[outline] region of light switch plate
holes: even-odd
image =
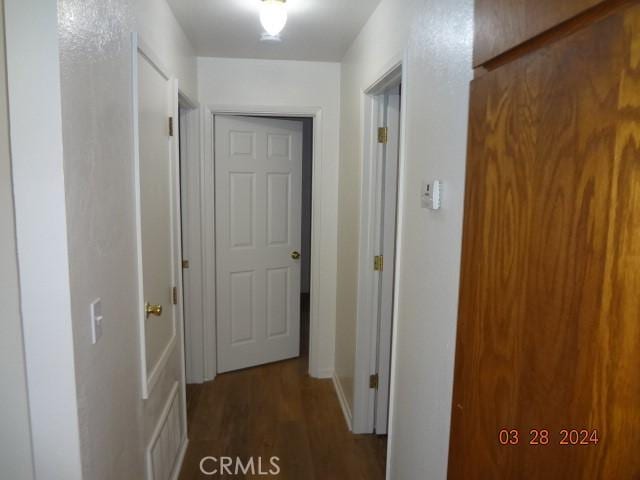
[[[101,299],[97,299],[90,305],[90,310],[92,333],[92,343],[96,344],[102,335],[102,320],[103,322],[102,304]]]

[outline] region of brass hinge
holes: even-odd
[[[383,271],[384,265],[384,260],[383,256],[379,255],[381,256],[375,256],[374,259],[374,270],[377,271]]]
[[[377,391],[379,384],[379,375],[377,374],[373,374],[375,375],[370,375],[369,384],[369,388],[372,389],[376,389]]]
[[[188,260],[183,260],[182,263],[182,268],[184,269],[188,269],[190,268],[190,264]]]
[[[173,117],[169,117],[169,136],[172,137],[174,136],[174,122]]]
[[[178,305],[178,289],[177,287],[173,287],[172,292],[172,301],[173,305]]]
[[[388,142],[388,128],[386,127],[382,127],[378,128],[378,143],[383,144],[387,144]]]

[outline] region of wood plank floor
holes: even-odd
[[[239,457],[246,462],[250,456],[265,458],[267,468],[270,456],[280,457],[281,473],[276,478],[284,480],[383,480],[385,473],[386,437],[353,435],[348,430],[331,380],[312,379],[307,374],[307,357],[297,359],[221,375],[212,382],[188,386],[189,446],[179,480],[189,480],[205,478],[270,478],[247,475],[205,476],[199,470],[200,460],[206,456],[222,456]]]

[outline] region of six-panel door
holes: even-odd
[[[262,118],[217,116],[215,124],[216,226],[218,356],[218,372],[224,372],[281,360],[298,356],[300,343],[300,259],[294,254],[301,251],[302,122]]]

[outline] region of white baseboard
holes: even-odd
[[[174,471],[171,477],[171,480],[178,480],[180,475],[188,446],[190,440],[185,436],[176,462],[176,466]]]
[[[336,392],[349,431],[352,431],[352,414],[347,400],[338,377],[335,373],[332,377],[334,388]]]
[[[315,376],[315,378],[322,379],[332,379],[334,376],[334,370],[332,369],[328,369],[326,370],[320,370],[316,372],[318,376]]]

